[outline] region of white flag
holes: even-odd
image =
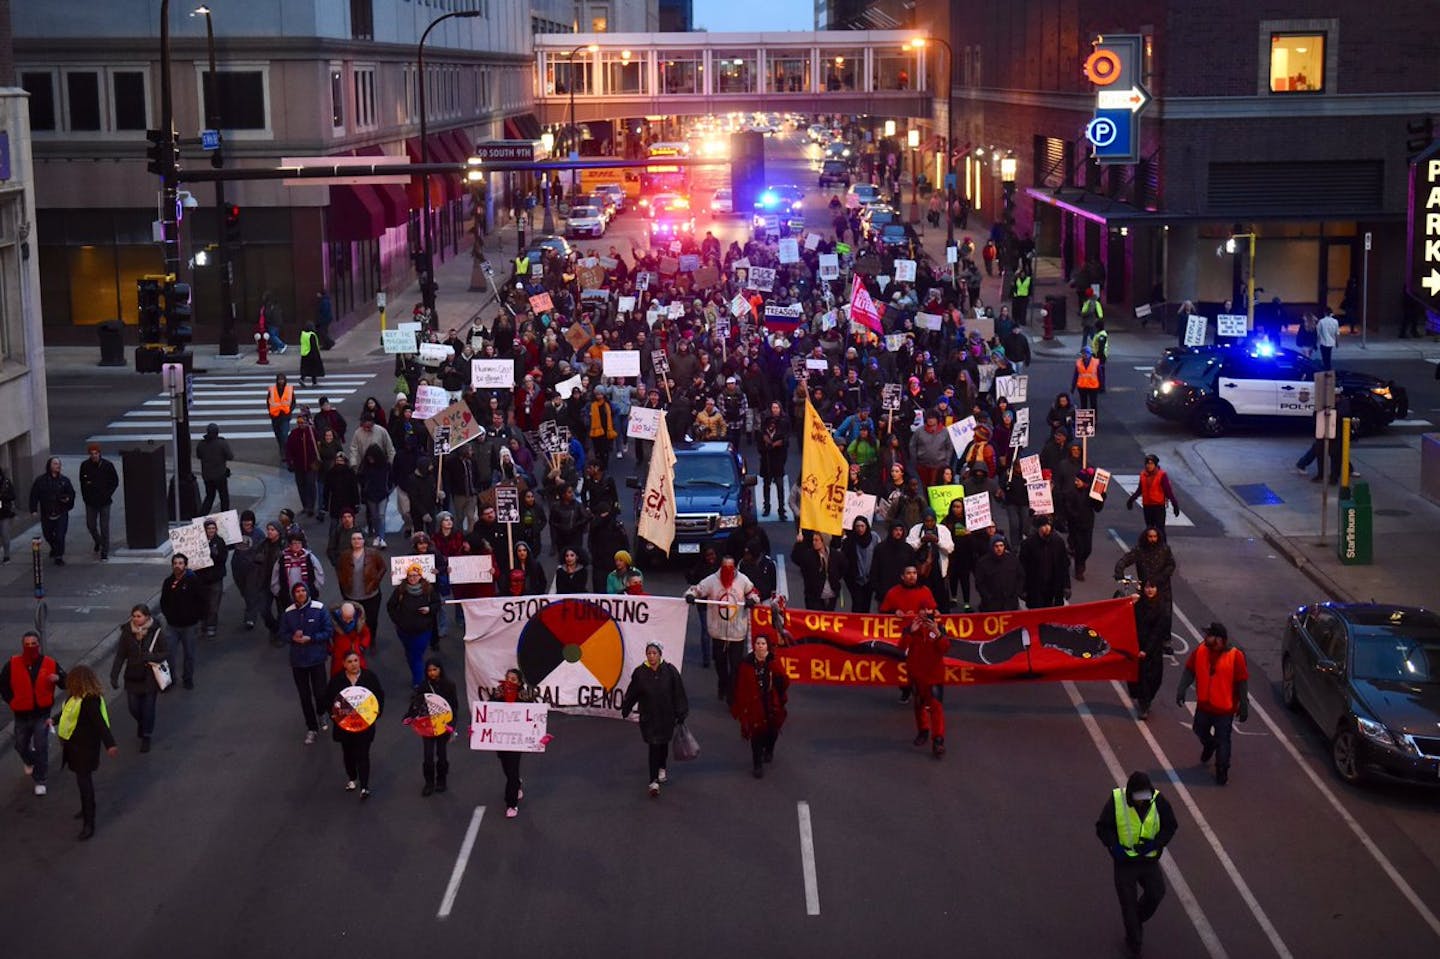
[[[664,552],[668,552],[675,537],[676,512],[673,476],[676,460],[668,430],[662,423],[656,435],[646,483],[641,500],[637,528],[638,534]]]

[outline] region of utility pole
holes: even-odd
[[[222,357],[239,357],[238,338],[235,330],[236,312],[234,300],[233,269],[230,248],[231,215],[226,196],[225,180],[215,180],[215,205],[221,300],[221,324],[217,354]],[[210,157],[211,167],[222,170],[224,164],[221,128],[220,101],[212,13],[208,6],[201,5],[191,15],[203,15],[206,27],[209,91],[205,104],[206,112],[206,127],[214,132],[215,144]]]

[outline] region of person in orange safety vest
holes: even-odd
[[[1082,409],[1098,409],[1098,397],[1101,387],[1101,363],[1093,354],[1091,348],[1087,345],[1082,348],[1080,357],[1076,359],[1072,378],[1071,391],[1078,393],[1078,407]]]
[[[1196,711],[1192,728],[1202,745],[1201,763],[1208,763],[1214,756],[1216,783],[1226,785],[1231,761],[1231,735],[1234,721],[1246,722],[1249,713],[1247,660],[1242,650],[1230,644],[1226,626],[1214,621],[1206,628],[1203,642],[1188,657],[1177,692],[1177,705],[1183,707],[1186,693],[1193,682],[1196,687]]]

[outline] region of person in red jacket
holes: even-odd
[[[930,589],[918,583],[918,568],[909,564],[902,572],[901,582],[887,592],[879,611],[909,618],[898,647],[906,656],[908,680],[914,694],[912,700],[917,731],[913,744],[921,747],[929,739],[932,744],[932,754],[938,759],[945,754],[945,731],[943,705],[944,655],[950,643],[934,620],[938,605]]]
[[[66,674],[52,657],[43,654],[39,634],[33,630],[26,630],[21,637],[21,653],[10,658],[0,669],[0,696],[14,713],[14,745],[22,760],[25,774],[33,778],[35,795],[43,796],[47,794],[48,738],[52,725],[51,712],[54,706],[56,688],[64,685]]]
[[[751,743],[754,778],[762,778],[764,774],[763,764],[772,761],[775,744],[786,717],[788,677],[771,656],[768,638],[756,635],[752,640],[752,652],[741,662],[731,693],[731,714],[739,722],[741,735]]]
[[[1192,682],[1196,684],[1196,711],[1192,729],[1202,744],[1201,764],[1208,763],[1214,756],[1216,783],[1226,785],[1231,759],[1231,738],[1234,720],[1245,722],[1248,718],[1248,671],[1246,657],[1242,650],[1230,644],[1226,627],[1217,621],[1206,627],[1204,640],[1188,657],[1177,692],[1177,705],[1183,707],[1186,693]]]

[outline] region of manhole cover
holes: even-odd
[[[1392,517],[1402,517],[1411,515],[1411,511],[1400,509],[1374,509],[1373,512],[1375,516]]]

